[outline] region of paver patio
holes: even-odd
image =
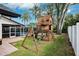
[[[12,38],[7,38],[3,39],[2,44],[1,46],[0,44],[0,56],[6,55],[11,53],[19,49],[17,49],[17,48],[10,44],[10,43],[15,42],[22,40],[23,40],[23,37],[16,37]]]

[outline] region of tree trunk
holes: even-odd
[[[59,27],[58,25],[57,28],[57,34],[61,34],[62,32],[62,31]]]
[[[57,25],[58,29],[57,27],[57,33],[60,34],[62,33],[62,30],[65,19],[66,12],[69,5],[69,4],[70,3],[66,4],[64,10],[63,9],[62,14],[60,20],[59,20]]]
[[[60,26],[59,25],[59,21],[57,21],[57,26],[56,24],[57,30],[57,34],[61,34]]]

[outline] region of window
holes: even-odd
[[[9,27],[3,27],[2,30],[3,33],[9,33]]]
[[[15,27],[11,27],[11,36],[15,36]]]
[[[20,32],[20,28],[16,28],[16,32]]]
[[[15,32],[15,28],[11,28],[11,32]]]
[[[49,20],[50,19],[45,20],[48,22]]]
[[[2,29],[2,38],[8,38],[9,36],[9,27],[3,26]]]
[[[16,27],[16,36],[20,36],[20,27]]]

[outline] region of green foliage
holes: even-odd
[[[26,12],[22,15],[21,19],[22,17],[22,21],[24,21],[24,25],[26,25],[26,23],[30,18],[31,20],[30,14],[27,12]]]
[[[33,14],[35,17],[35,19],[41,16],[41,8],[36,4],[34,4],[34,7],[30,9],[33,13]]]
[[[57,31],[56,26],[53,26],[53,32],[56,33]]]
[[[26,26],[30,27],[35,27],[36,23],[31,23]]]
[[[22,16],[23,20],[26,21],[27,19],[27,22],[29,18],[30,20],[30,16],[28,12],[25,12]]]
[[[79,14],[75,14],[77,15],[68,15],[65,20],[66,20],[64,24],[62,32],[67,32],[68,25],[69,26],[76,25],[77,22],[79,22]]]

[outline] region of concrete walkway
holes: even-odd
[[[10,44],[10,43],[15,42],[22,40],[23,40],[23,37],[17,37],[13,38],[7,38],[3,39],[2,44],[1,46],[0,44],[0,56],[3,56],[11,53],[19,49],[17,49],[17,48]]]

